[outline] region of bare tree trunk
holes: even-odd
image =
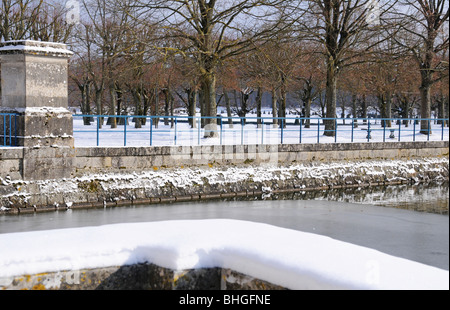
[[[174,113],[174,99],[170,93],[170,108],[171,124],[171,128],[174,128],[174,117],[173,119]]]
[[[392,114],[392,94],[389,90],[386,95],[386,116],[387,120],[385,122],[386,127],[392,127],[392,120],[391,122]]]
[[[191,117],[192,117],[189,121],[192,128],[197,128],[197,123],[195,119],[196,114],[197,98],[197,91],[191,88],[191,89],[188,90],[188,107],[189,113],[187,114]]]
[[[274,128],[278,127],[278,118],[277,120],[278,115],[277,110],[278,112],[277,106],[277,102],[278,100],[277,95],[275,90],[272,90],[272,110],[273,122],[273,126]]]
[[[406,119],[403,121],[403,123],[407,128],[408,126],[408,120],[406,120],[408,117],[412,117],[412,115],[410,116],[411,111],[412,113],[411,105],[410,101],[407,95],[401,95],[400,100],[400,105],[402,113],[401,112],[401,117]]]
[[[450,103],[449,96],[447,95],[445,100],[444,109],[444,114],[443,114],[445,119],[448,119],[444,122],[446,122],[446,127],[449,127],[449,122],[448,117],[449,119],[450,105],[449,107]]]
[[[89,95],[90,89],[90,83],[89,81],[79,82],[79,81],[75,79],[75,83],[76,83],[80,91],[81,95],[81,113],[85,115],[90,115],[90,93]],[[89,117],[83,117],[83,124],[88,127],[91,123],[91,118]],[[0,67],[0,71],[1,73],[1,69]]]
[[[96,88],[95,93],[95,100],[97,112],[98,115],[102,115],[103,113],[103,107],[102,103],[103,95],[103,86]],[[100,117],[98,120],[99,124],[98,125],[99,128],[102,128],[103,124],[103,117]]]
[[[284,127],[282,128],[286,128],[286,97],[287,95],[286,90],[283,86],[280,91],[280,96],[279,111],[278,113],[280,118],[284,118],[280,120],[281,122],[280,126],[281,125]]]
[[[135,105],[135,116],[138,116],[142,114],[142,97],[139,89],[135,88],[132,91],[132,93]],[[135,124],[135,128],[141,128],[141,119],[137,117],[135,117],[134,120]]]
[[[367,123],[367,105],[366,96],[364,93],[362,96],[361,103],[362,113],[361,117],[363,118],[363,123]]]
[[[159,91],[158,87],[154,87],[153,93],[154,99],[155,109],[154,116],[159,116]],[[155,128],[158,128],[159,126],[159,118],[155,118],[154,120],[154,124]]]
[[[230,101],[227,91],[224,91],[225,102],[226,104],[227,113],[229,128],[234,128],[232,116]]]
[[[122,91],[116,84],[116,96],[117,100],[116,115],[121,115],[122,113]],[[119,123],[120,125],[120,121],[119,119]]]
[[[111,103],[110,104],[110,114],[113,114],[113,116],[116,112],[117,100],[116,95],[116,91],[114,83],[110,83],[109,90]],[[111,127],[112,128],[117,128],[117,118],[115,117],[110,117],[110,119],[108,120]]]
[[[281,85],[280,86],[280,97],[278,115],[281,118],[286,118],[286,108],[287,92],[286,85],[287,81],[286,77],[283,72],[282,74],[281,72],[280,81]],[[286,125],[286,119],[279,119],[279,124],[283,126],[285,129]]]
[[[147,116],[150,108],[150,102],[151,98],[148,94],[148,90],[144,88],[144,86],[141,87],[142,97],[142,111],[141,115],[143,116]],[[147,124],[147,118],[141,118],[140,121],[141,121],[141,125],[144,126]]]
[[[313,87],[311,82],[311,78],[308,80],[304,80],[304,83],[303,88],[301,92],[301,98],[303,102],[303,108],[302,113],[306,120],[305,121],[305,128],[310,128],[310,124],[311,124],[310,120],[311,116],[311,108],[313,93]]]
[[[438,124],[442,125],[443,123],[445,126],[445,120],[444,122],[445,116],[445,108],[447,100],[443,92],[441,90],[441,94],[439,95],[438,104],[438,117],[439,119],[437,123]]]
[[[262,125],[262,118],[261,120],[262,114],[262,99],[263,93],[262,88],[260,85],[258,88],[257,98],[256,96],[257,115],[257,126],[260,128]]]
[[[208,117],[213,117],[206,120],[204,138],[213,138],[219,136],[217,124],[217,119],[215,118],[217,115],[216,90],[216,79],[215,74],[211,73],[204,77],[204,82],[203,84],[205,93],[204,94],[206,113]]]
[[[201,128],[204,128],[205,126],[205,119],[202,117],[206,116],[205,99],[204,90],[202,87],[199,92],[199,100],[200,110],[200,114],[202,118],[201,119]]]
[[[432,134],[430,123],[432,123],[428,120],[431,118],[431,85],[424,81],[420,89],[421,97],[421,105],[420,109],[421,113],[421,128],[420,133],[425,135]]]
[[[238,110],[238,116],[242,118],[243,118],[243,123],[244,125],[247,123],[246,116],[249,111],[249,102],[250,96],[253,91],[247,88],[247,89],[242,90],[240,91],[241,99],[241,105],[239,109]]]
[[[326,92],[326,120],[324,121],[325,127],[324,135],[334,137],[336,128],[334,118],[336,118],[336,111],[337,89],[337,78],[336,69],[331,62],[328,66]]]
[[[170,103],[171,99],[171,97],[170,92],[168,88],[165,88],[163,91],[165,95],[164,116],[165,114],[164,121],[164,125],[169,125]]]
[[[352,113],[354,121],[353,122],[353,126],[354,128],[358,128],[357,111],[357,96],[354,92],[352,95]]]
[[[310,122],[311,114],[311,106],[312,100],[311,96],[308,96],[304,104],[305,108],[305,113],[304,117],[306,118],[305,123],[305,128],[310,128],[310,126],[311,120]]]
[[[346,111],[345,100],[346,102],[345,98],[345,94],[342,94],[341,97],[341,118],[343,122],[344,126],[345,124]]]

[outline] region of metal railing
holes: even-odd
[[[14,113],[0,113],[0,147],[10,147],[17,146],[18,142],[17,135],[17,129],[18,115]]]
[[[114,146],[163,146],[184,145],[261,144],[276,144],[359,142],[445,141],[449,139],[448,119],[444,119],[362,118],[314,118],[292,117],[236,117],[220,116],[214,117],[160,116],[103,115],[74,115],[74,137],[77,145]],[[103,125],[104,120],[110,118],[116,118],[117,128],[112,128],[108,125]],[[217,119],[217,127],[207,126],[201,124],[210,119]],[[326,121],[335,123],[333,130],[326,130],[324,125]],[[93,124],[89,125],[83,125],[82,118],[89,118]],[[419,124],[424,121],[428,123],[428,129],[424,131]],[[139,120],[142,124],[142,128],[137,128],[131,123]],[[204,138],[205,133],[215,132],[214,138]],[[388,122],[393,125],[387,127]],[[96,138],[93,142],[92,134]]]

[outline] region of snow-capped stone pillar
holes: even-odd
[[[1,79],[1,88],[2,92],[1,107],[1,112],[16,113],[23,117],[18,126],[19,146],[50,146],[55,144],[62,146],[73,146],[73,121],[72,116],[68,109],[68,60],[73,54],[67,49],[65,44],[32,41],[11,41],[0,43]]]
[[[17,144],[24,147],[24,154],[23,175],[24,179],[43,179],[63,177],[67,176],[67,171],[71,170],[74,155],[73,118],[68,108],[68,61],[73,54],[65,44],[24,40],[16,41],[0,42],[1,84],[1,101],[0,112],[18,114],[17,121],[11,126],[18,126],[11,131],[17,133]]]

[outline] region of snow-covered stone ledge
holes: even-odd
[[[136,266],[140,264],[152,264],[175,272],[170,281],[175,281],[191,270],[200,270],[219,268],[234,271],[243,275],[248,279],[258,279],[275,287],[297,290],[309,289],[410,290],[449,290],[449,272],[415,262],[385,254],[375,250],[339,241],[323,236],[286,229],[264,224],[232,220],[199,220],[110,225],[106,226],[0,235],[0,289],[29,288],[42,289],[79,288],[94,280],[98,287],[107,284],[111,273],[104,272],[108,277],[101,277],[98,271],[95,278],[87,278],[88,270],[105,270],[114,266]],[[147,278],[129,274],[136,281],[148,289],[161,283],[147,283]],[[210,281],[211,273],[206,273],[192,281],[205,282]],[[232,283],[233,277],[229,276],[227,282]],[[36,282],[38,277],[32,275],[39,275],[41,282]],[[170,282],[167,289],[174,288]],[[160,278],[166,278],[161,273]]]

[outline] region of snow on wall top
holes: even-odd
[[[66,44],[50,42],[46,42],[27,40],[20,40],[18,41],[14,41],[0,42],[0,54],[16,54],[21,53],[30,54],[51,56],[64,57],[69,57],[73,56],[73,52],[69,51]]]
[[[332,239],[328,237],[252,222],[216,219],[218,220],[177,221],[109,225],[105,226],[0,235],[0,279],[19,275],[137,264],[146,262],[176,270],[181,270],[216,267],[230,269],[291,289],[385,289],[389,290],[432,289],[449,290],[449,272],[419,263],[385,254],[375,250]]]

